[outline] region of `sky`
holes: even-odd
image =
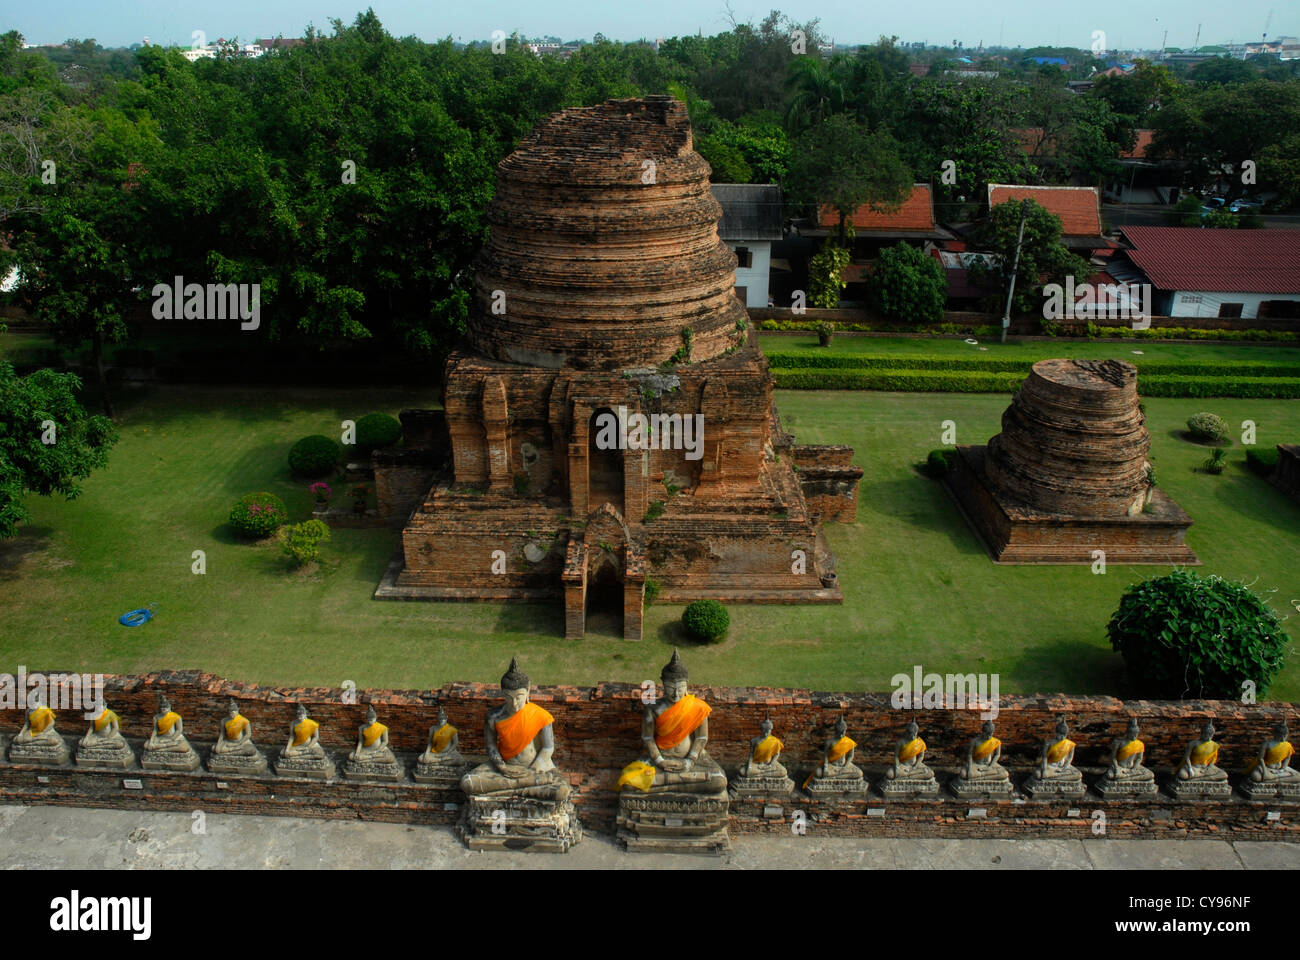
[[[194,31],[201,30],[209,41],[236,36],[243,41],[278,35],[297,37],[311,24],[328,33],[330,19],[351,20],[370,5],[391,34],[426,39],[490,40],[494,30],[534,37],[553,35],[568,39],[590,39],[595,33],[626,42],[729,29],[728,0],[480,0],[468,3],[443,0],[211,0],[50,0],[39,3],[12,3],[0,16],[0,32],[16,29],[31,43],[57,43],[69,38],[94,38],[104,46],[126,46],[149,37],[151,42],[189,46]],[[1167,29],[1169,46],[1192,48],[1199,24],[1201,44],[1259,41],[1272,11],[1268,37],[1300,36],[1300,5],[1293,0],[1103,0],[1069,4],[1063,0],[931,0],[909,3],[875,3],[865,0],[729,0],[735,21],[758,23],[774,6],[798,22],[819,18],[824,32],[840,43],[873,42],[879,35],[897,35],[901,41],[949,44],[958,39],[968,48],[980,45],[1093,47],[1095,30],[1104,32],[1104,49],[1158,49]]]

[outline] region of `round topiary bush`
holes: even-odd
[[[1221,442],[1229,437],[1227,423],[1220,417],[1211,413],[1202,412],[1194,415],[1187,420],[1188,433],[1191,439],[1201,442]]]
[[[1155,698],[1200,698],[1240,700],[1251,681],[1256,698],[1262,698],[1275,675],[1282,668],[1289,642],[1274,611],[1246,586],[1215,576],[1202,577],[1189,571],[1179,571],[1132,585],[1125,593],[1107,628],[1113,648],[1123,656],[1137,696]]]
[[[729,614],[723,605],[717,600],[707,599],[694,601],[685,608],[681,620],[683,626],[694,638],[705,641],[713,641],[723,636],[729,627],[730,621]]]
[[[338,463],[342,450],[340,444],[328,437],[321,435],[312,435],[301,439],[294,444],[289,453],[288,460],[290,469],[295,475],[306,476],[319,476],[333,470]]]
[[[282,500],[273,494],[266,492],[249,493],[239,499],[232,510],[229,519],[231,525],[239,535],[251,539],[259,539],[269,536],[287,521],[287,510]]]
[[[370,455],[374,450],[395,445],[401,437],[402,429],[401,423],[394,417],[381,413],[371,413],[360,418],[356,423],[356,452],[366,456]]]

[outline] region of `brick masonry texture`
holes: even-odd
[[[1108,801],[1090,796],[1081,801],[958,801],[944,794],[937,801],[868,800],[842,804],[819,803],[797,796],[783,803],[783,821],[764,817],[761,802],[732,802],[732,825],[738,831],[788,830],[791,810],[804,809],[815,830],[850,836],[1059,836],[1088,831],[1093,810],[1105,811],[1108,836],[1252,836],[1300,840],[1300,804],[1280,800],[1180,802],[1164,796],[1152,801]],[[353,746],[368,703],[390,729],[393,749],[409,767],[424,745],[440,704],[460,731],[461,750],[469,759],[482,755],[485,712],[501,700],[496,684],[454,683],[429,691],[359,690],[356,704],[344,704],[340,690],[267,687],[237,683],[189,670],[106,678],[105,700],[122,718],[124,734],[137,746],[148,733],[158,694],[165,692],[184,718],[186,735],[204,757],[232,696],[253,724],[256,741],[272,762],[286,739],[297,702],[304,702],[321,726],[321,742],[338,762]],[[39,768],[0,762],[0,798],[57,804],[301,815],[446,824],[455,820],[459,792],[412,783],[309,782],[276,778]],[[717,688],[692,684],[692,691],[711,705],[709,753],[732,775],[763,718],[770,716],[785,747],[781,760],[798,783],[817,761],[822,742],[842,714],[858,747],[856,761],[874,781],[881,775],[908,720],[917,720],[929,748],[927,762],[942,779],[957,768],[982,720],[976,710],[904,710],[891,708],[889,694],[853,694],[765,688]],[[1226,701],[1122,701],[1107,697],[1029,696],[1001,698],[996,734],[1004,741],[1003,761],[1017,781],[1029,772],[1058,715],[1066,717],[1078,746],[1076,761],[1091,781],[1107,764],[1111,740],[1122,735],[1129,717],[1139,718],[1148,762],[1163,783],[1206,718],[1215,720],[1221,765],[1238,777],[1278,719],[1294,720],[1300,704],[1245,705]],[[532,698],[556,717],[556,765],[569,776],[584,825],[609,832],[618,805],[614,785],[621,767],[638,757],[641,715],[640,683],[604,683],[595,687],[535,686]],[[60,711],[59,731],[72,741],[85,732],[78,711]],[[5,746],[22,722],[19,711],[3,713]],[[123,790],[122,779],[141,779],[144,791]],[[986,809],[985,819],[967,816],[971,808]],[[1282,812],[1281,820],[1267,821],[1269,810]]]

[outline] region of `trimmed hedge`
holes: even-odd
[[[898,369],[890,370],[834,369],[771,369],[777,387],[783,389],[826,390],[876,390],[906,392],[951,392],[990,393],[1013,392],[1022,384],[1025,375],[1019,372],[959,371]],[[1262,399],[1300,399],[1300,377],[1237,377],[1209,378],[1189,376],[1146,376],[1139,381],[1140,394],[1151,397],[1192,398],[1220,397]]]
[[[311,435],[301,439],[294,444],[289,453],[288,460],[290,470],[296,475],[312,477],[322,475],[334,469],[340,458],[343,447],[331,438],[321,435]]]
[[[707,641],[716,640],[725,634],[730,624],[729,614],[721,602],[712,599],[696,600],[688,605],[682,615],[681,621],[684,628],[696,639]]]
[[[376,449],[394,446],[401,437],[402,429],[400,421],[390,415],[381,413],[370,413],[356,421],[355,438],[355,452],[367,457]]]
[[[1034,361],[1021,359],[972,357],[943,357],[892,355],[829,354],[818,351],[803,351],[795,353],[766,352],[771,367],[783,369],[876,369],[899,370],[975,370],[993,372],[1016,372],[1029,373]],[[1300,377],[1300,365],[1250,363],[1232,364],[1204,362],[1165,361],[1135,362],[1140,376],[1259,377]]]

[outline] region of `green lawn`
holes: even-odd
[[[559,606],[371,601],[369,596],[398,544],[390,530],[335,530],[320,570],[305,576],[290,571],[272,544],[250,546],[233,540],[224,525],[231,503],[243,493],[266,488],[284,497],[295,520],[309,515],[309,494],[286,474],[285,457],[291,442],[308,433],[334,433],[343,418],[433,403],[431,393],[409,390],[332,390],[165,386],[119,396],[121,440],[107,469],[85,482],[83,497],[72,503],[33,498],[34,522],[0,549],[0,667],[116,672],[192,666],[243,680],[290,685],[430,687],[455,679],[494,680],[515,652],[538,683],[655,678],[678,634],[680,607],[654,606],[647,611],[646,640],[636,643],[608,635],[564,642]],[[689,650],[693,676],[707,683],[807,686],[827,690],[887,690],[890,676],[920,663],[929,672],[997,671],[1003,692],[1120,693],[1121,663],[1108,647],[1103,628],[1125,585],[1165,568],[1111,566],[1103,577],[1084,567],[1000,567],[992,564],[938,485],[916,474],[911,465],[938,444],[941,420],[955,419],[959,442],[981,442],[997,430],[1005,396],[826,392],[780,392],[777,399],[786,425],[804,442],[850,443],[864,469],[857,524],[827,527],[847,600],[842,607],[733,606],[733,628],[720,645]],[[1197,520],[1188,538],[1210,572],[1246,579],[1289,613],[1300,562],[1300,508],[1243,468],[1242,446],[1233,447],[1228,471],[1218,478],[1191,472],[1206,452],[1173,436],[1185,417],[1207,406],[1235,424],[1248,417],[1258,423],[1260,445],[1300,436],[1300,401],[1149,400],[1147,404],[1161,485]],[[151,602],[158,604],[158,619],[136,630],[118,626],[118,615]],[[1300,701],[1300,671],[1291,666],[1271,691],[1274,697]],[[192,551],[206,551],[207,575],[192,574]]]

